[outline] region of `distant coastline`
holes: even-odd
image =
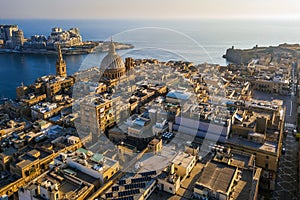
[[[0,26],[0,53],[10,53],[33,54],[57,54],[57,50],[58,44],[62,50],[62,54],[69,55],[88,54],[96,51],[105,52],[108,48],[108,43],[104,41],[83,41],[80,32],[79,28],[71,28],[68,30],[64,30],[59,27],[53,27],[49,36],[35,34],[30,36],[29,38],[24,38],[24,32],[19,28],[17,24],[11,24],[9,25],[5,24]],[[115,43],[116,49],[129,49],[134,47],[129,44]]]
[[[84,45],[73,47],[66,48],[62,48],[62,54],[65,55],[78,55],[87,54],[95,52],[107,52],[108,50],[108,42],[98,41],[99,42],[92,41],[94,42],[88,42]],[[51,54],[55,55],[57,54],[57,50],[53,49],[20,49],[18,50],[16,49],[0,48],[0,53],[6,53],[27,54],[39,54],[46,55]],[[117,50],[121,50],[130,49],[134,48],[134,46],[130,44],[121,43],[117,42],[114,42],[116,49]]]
[[[233,46],[230,48],[226,50],[226,54],[222,56],[228,61],[237,64],[247,64],[252,61],[250,60],[257,59],[263,55],[271,54],[275,52],[279,53],[280,52],[287,52],[295,57],[299,57],[300,49],[300,45],[298,44],[290,44],[285,43],[281,44],[277,45],[279,46],[260,47],[257,45],[255,46],[251,49],[237,49]]]

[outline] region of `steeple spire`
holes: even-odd
[[[63,59],[60,45],[59,43],[57,47],[58,53],[58,57],[56,63],[56,74],[57,76],[61,76],[65,77],[67,76],[66,69],[66,64],[64,60]]]
[[[58,51],[58,59],[56,60],[61,60],[59,61],[63,60],[62,55],[60,44],[59,43],[57,47]]]

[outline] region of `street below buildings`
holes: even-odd
[[[286,150],[285,154],[281,156],[278,168],[278,175],[277,177],[275,190],[273,194],[273,200],[283,200],[287,199],[292,200],[296,200],[300,199],[299,195],[298,186],[298,160],[297,156],[298,148],[298,143],[293,135],[293,134],[290,130],[289,133],[283,141],[283,145],[285,146]]]

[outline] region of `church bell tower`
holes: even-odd
[[[67,76],[66,68],[66,64],[64,60],[63,59],[61,50],[60,45],[59,43],[58,45],[58,57],[56,63],[56,76],[60,76],[65,77]]]

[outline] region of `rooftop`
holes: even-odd
[[[238,135],[234,135],[228,139],[227,138],[227,142],[230,144],[234,144],[236,145],[245,146],[254,149],[268,152],[272,153],[276,153],[277,152],[278,144],[274,142],[267,141],[262,144],[260,143],[254,142],[244,139],[240,138]]]
[[[61,197],[63,196],[68,199],[73,199],[79,196],[86,191],[90,189],[92,185],[86,182],[85,181],[75,177],[62,171],[49,171],[49,172],[38,177],[34,182],[30,182],[28,185],[24,186],[24,189],[27,189],[32,190],[37,187],[42,187],[46,189],[50,192],[55,191],[59,191]],[[36,197],[39,199],[39,196]]]
[[[109,189],[103,196],[104,199],[125,199],[136,200],[140,199],[144,192],[153,187],[155,183],[155,180],[151,176],[157,174],[153,172],[148,172],[150,173],[140,174],[133,175],[128,173],[123,176],[118,182],[111,187]]]
[[[184,152],[179,152],[175,158],[174,158],[172,162],[176,165],[179,165],[184,167],[188,167],[193,160],[195,159],[194,156],[191,155]]]
[[[222,163],[211,161],[212,162],[208,162],[204,168],[200,177],[196,184],[206,187],[212,190],[217,192],[221,192],[225,194],[227,193],[231,184],[233,180],[236,169],[236,168]]]
[[[160,153],[154,155],[149,153],[144,154],[140,161],[142,163],[142,167],[140,168],[140,172],[144,172],[156,170],[161,170],[168,166],[170,162],[174,159],[177,154],[177,153],[173,148],[172,146],[166,146],[164,145]]]
[[[167,97],[177,99],[184,100],[188,100],[191,96],[192,94],[188,92],[185,92],[177,90],[174,90],[170,91],[167,95]]]
[[[64,154],[59,155],[56,159],[62,161],[64,156],[68,161],[66,162],[75,162],[86,167],[94,170],[100,173],[102,173],[104,172],[113,166],[118,163],[118,161],[111,159],[102,155],[103,154],[94,153],[83,148],[79,148],[75,153],[76,154],[73,153],[64,155]],[[73,166],[71,163],[70,166]]]

